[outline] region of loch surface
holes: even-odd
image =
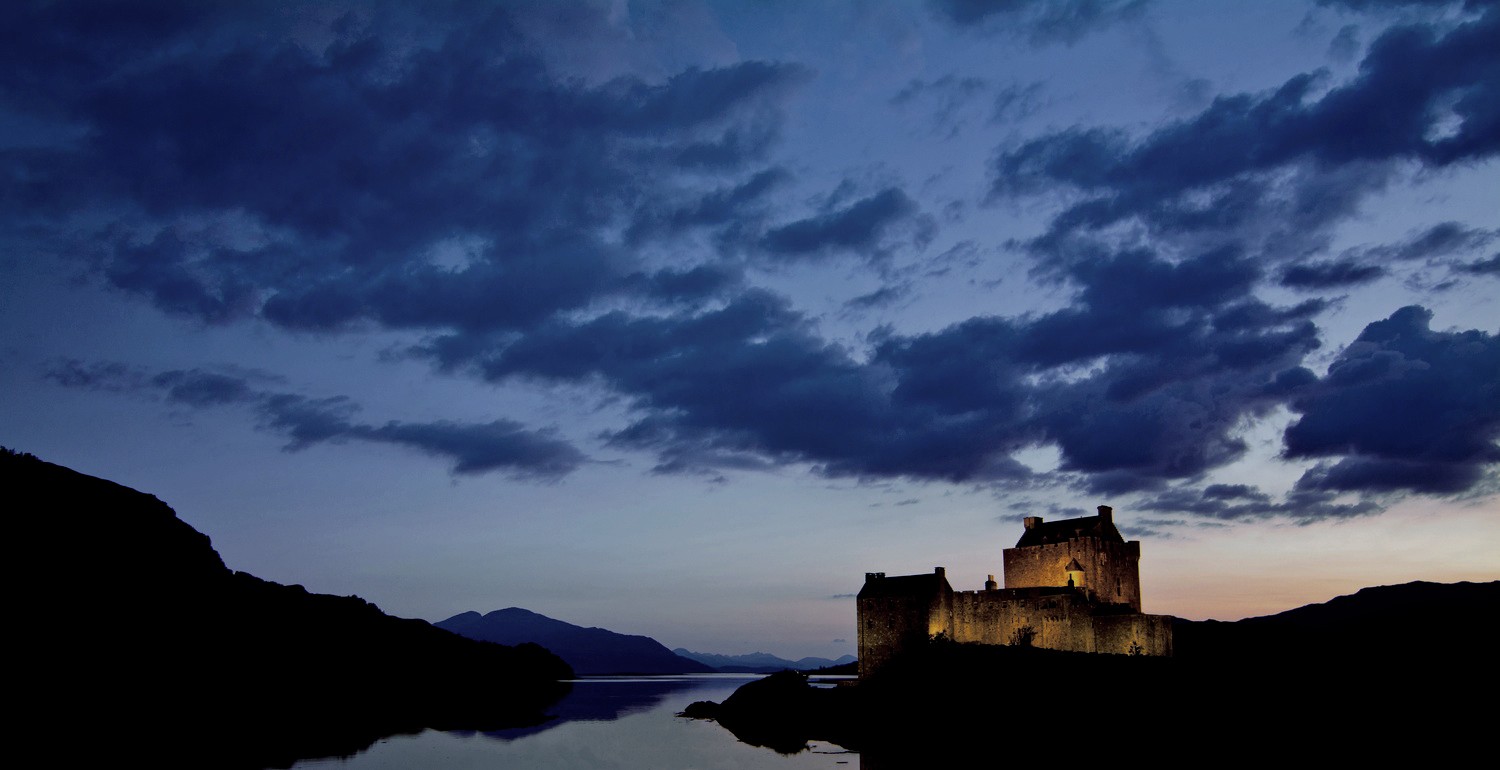
[[[549,770],[596,768],[671,770],[675,768],[702,770],[785,770],[859,768],[859,756],[832,744],[816,742],[800,754],[786,755],[741,743],[716,723],[676,717],[691,702],[705,700],[721,702],[755,675],[718,675],[588,678],[573,682],[573,691],[550,710],[557,718],[539,726],[483,733],[430,731],[384,738],[354,757],[303,760],[295,768],[336,768],[351,770],[424,767],[439,770],[522,768]]]

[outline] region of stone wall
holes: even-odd
[[[998,645],[1025,644],[1041,648],[1080,652],[1164,656],[1172,655],[1171,617],[1132,612],[1120,605],[1096,605],[1081,590],[1053,587],[954,592],[944,580],[936,589],[912,593],[872,590],[869,579],[858,601],[858,649],[861,677],[870,674],[903,649],[922,644],[940,632],[955,641]]]
[[[1121,654],[1136,654],[1156,656],[1172,656],[1172,635],[1171,616],[1136,614],[1097,615],[1093,619],[1095,644],[1098,652]]]
[[[952,599],[953,611],[948,633],[955,641],[994,644],[1028,643],[1037,647],[1085,652],[1096,651],[1090,614],[1091,606],[1081,594],[1066,589],[1045,590],[955,592]]]

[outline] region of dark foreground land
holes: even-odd
[[[863,768],[970,767],[1033,762],[1068,767],[1090,761],[1179,765],[1260,762],[1283,764],[1418,761],[1424,764],[1471,755],[1492,757],[1500,737],[1495,725],[1495,687],[1500,666],[1490,646],[1461,632],[1469,622],[1500,611],[1500,583],[1439,585],[1430,583],[1378,588],[1278,616],[1235,623],[1184,623],[1178,632],[1179,658],[1155,658],[1083,654],[1024,648],[934,642],[853,686],[819,690],[791,671],[745,685],[721,704],[694,704],[688,715],[714,718],[743,741],[785,752],[799,751],[810,741],[828,741],[860,752]]]
[[[385,735],[431,728],[484,730],[535,724],[545,719],[547,708],[566,692],[572,672],[561,660],[535,644],[510,647],[465,639],[421,621],[391,617],[357,597],[335,597],[228,570],[205,536],[177,518],[173,510],[152,496],[13,452],[0,450],[0,477],[11,534],[10,590],[15,599],[7,625],[15,651],[8,693],[24,715],[21,736],[64,765],[76,765],[83,756],[129,758],[156,767],[286,767],[299,758],[353,754]]]

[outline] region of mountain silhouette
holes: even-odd
[[[773,673],[788,669],[804,671],[854,663],[857,659],[852,655],[845,655],[835,660],[818,657],[805,657],[794,661],[763,652],[737,655],[727,655],[696,652],[681,648],[677,648],[672,651],[677,655],[703,663],[725,673]]]
[[[1355,593],[1271,615],[1232,621],[1174,619],[1174,656],[1181,660],[1277,659],[1290,658],[1305,661],[1331,657],[1343,660],[1388,657],[1437,630],[1430,626],[1438,619],[1467,617],[1477,612],[1491,614],[1500,609],[1500,581],[1483,583],[1463,582],[1448,584],[1419,581],[1402,584],[1363,588]]]
[[[567,691],[572,672],[563,661],[535,644],[508,647],[465,639],[422,621],[392,617],[358,597],[326,596],[228,569],[207,537],[179,519],[171,508],[152,496],[0,447],[0,476],[15,557],[10,561],[13,595],[9,640],[18,648],[12,693],[47,744],[113,757],[138,755],[159,766],[287,767],[298,758],[352,754],[386,735],[431,727],[492,729],[543,722],[547,708]]]
[[[461,613],[436,623],[438,627],[471,639],[506,644],[536,643],[557,654],[580,675],[714,673],[715,669],[703,663],[679,656],[654,639],[645,636],[620,634],[603,628],[578,626],[521,608],[512,607],[483,614],[473,611]]]

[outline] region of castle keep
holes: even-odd
[[[953,641],[1025,645],[1070,651],[1167,656],[1172,652],[1171,617],[1141,613],[1138,540],[1126,542],[1114,525],[1110,506],[1098,506],[1098,515],[1045,523],[1040,517],[1026,517],[1020,541],[1003,552],[1004,589],[999,587],[991,574],[982,591],[953,591],[941,566],[929,574],[887,577],[884,573],[868,573],[857,599],[859,674],[865,677],[906,647],[923,643],[941,633]]]

